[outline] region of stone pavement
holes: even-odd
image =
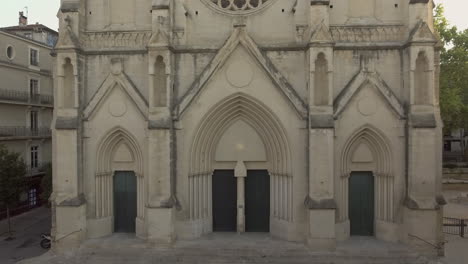
[[[48,251],[43,249],[40,247],[41,233],[50,233],[51,224],[50,209],[41,207],[12,218],[12,228],[14,231],[15,239],[11,241],[5,241],[6,233],[8,229],[7,219],[0,221],[0,264],[11,264],[23,259],[38,256],[43,254]]]
[[[218,263],[277,263],[300,264],[310,263],[325,264],[371,264],[418,264],[429,263],[426,259],[420,258],[415,254],[408,251],[403,245],[383,242],[368,238],[354,238],[344,243],[340,243],[336,252],[332,253],[314,253],[308,250],[303,244],[287,242],[272,238],[267,234],[255,234],[215,233],[196,240],[186,241],[180,241],[168,248],[157,248],[151,247],[144,241],[128,235],[118,234],[106,238],[87,241],[75,254],[66,256],[55,256],[50,252],[38,258],[22,261],[21,264],[76,264],[93,264],[154,263],[160,264],[173,263],[211,264]]]

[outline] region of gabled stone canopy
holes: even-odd
[[[336,98],[334,101],[334,117],[337,118],[346,108],[350,102],[353,97],[367,84],[369,84],[376,89],[388,105],[393,111],[397,116],[398,118],[403,119],[405,118],[405,111],[403,106],[397,97],[378,73],[374,71],[370,71],[364,68],[362,68],[351,80]]]
[[[232,34],[208,66],[195,81],[187,92],[183,96],[177,105],[176,110],[176,115],[182,115],[188,108],[194,99],[206,85],[214,74],[216,74],[228,59],[234,50],[240,45],[244,47],[248,52],[262,68],[276,86],[290,102],[299,115],[303,118],[307,118],[307,108],[306,104],[299,96],[292,86],[287,80],[276,68],[269,58],[265,55],[248,35],[244,27],[235,27]]]
[[[103,101],[108,97],[113,89],[118,85],[123,89],[130,99],[137,107],[140,112],[145,119],[147,119],[148,113],[148,103],[144,97],[133,84],[129,78],[125,74],[121,68],[120,62],[114,62],[113,68],[113,72],[109,74],[105,80],[99,88],[83,111],[83,118],[87,119],[91,118],[96,109],[100,106]]]

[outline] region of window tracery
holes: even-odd
[[[208,2],[210,2],[220,9],[224,11],[239,13],[240,12],[248,12],[262,8],[267,4],[268,4],[273,1],[271,0],[208,0]]]

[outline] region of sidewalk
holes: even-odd
[[[13,264],[20,260],[41,255],[48,251],[40,248],[41,233],[50,233],[51,223],[50,208],[41,207],[12,218],[12,230],[15,230],[14,235],[15,239],[11,241],[5,241],[7,234],[8,226],[7,219],[0,221],[0,263],[5,264]]]

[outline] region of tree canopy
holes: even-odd
[[[460,32],[456,26],[450,25],[444,14],[444,6],[439,4],[435,7],[434,21],[435,27],[439,34],[443,45],[441,52],[440,91],[440,105],[442,118],[444,122],[444,127],[447,132],[457,128],[463,128],[468,129],[468,28]]]
[[[0,145],[0,202],[6,207],[10,207],[19,201],[20,195],[24,191],[25,185],[26,166],[18,153],[9,152],[4,145]]]

